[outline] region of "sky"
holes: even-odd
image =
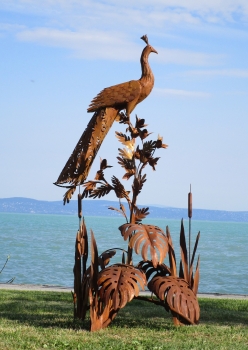
[[[155,77],[155,84],[152,92],[142,103],[137,106],[132,114],[145,119],[152,138],[156,139],[159,134],[163,136],[163,142],[170,146],[166,149],[158,150],[159,161],[155,172],[147,168],[147,179],[137,204],[153,204],[183,208],[187,207],[187,195],[191,184],[193,196],[193,207],[203,209],[248,211],[248,120],[248,0],[108,0],[104,1],[64,0],[0,0],[0,45],[1,49],[0,82],[0,179],[1,183],[0,198],[25,197],[41,200],[62,200],[64,190],[53,185],[92,116],[86,110],[93,97],[105,87],[140,78],[140,56],[145,44],[139,37],[147,33],[151,45],[158,51],[158,56],[152,53],[148,59]],[[121,178],[123,173],[116,161],[118,142],[115,136],[115,131],[125,132],[123,125],[114,123],[99,152],[88,178],[93,179],[101,158],[106,158],[113,167],[105,173],[108,180],[113,174]],[[131,188],[131,182],[123,180],[127,190]],[[114,194],[102,199],[115,200]]]

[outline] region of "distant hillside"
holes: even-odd
[[[27,198],[17,197],[12,198],[4,198],[0,199],[0,212],[9,213],[53,214],[72,215],[77,215],[77,201],[73,200],[68,204],[64,206],[62,201],[41,201]],[[215,210],[193,209],[193,219],[196,220],[219,221],[248,222],[248,212],[239,212]],[[115,201],[97,200],[83,200],[83,216],[115,216],[120,215],[116,212],[108,209],[110,206],[118,208],[119,207],[119,203]],[[149,206],[150,217],[153,218],[180,219],[182,218],[186,219],[188,214],[187,209],[179,208],[163,207]],[[146,207],[145,204],[139,207]]]

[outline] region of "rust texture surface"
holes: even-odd
[[[140,60],[142,73],[140,80],[134,80],[106,88],[101,91],[92,101],[87,112],[95,112],[79,140],[72,153],[61,172],[57,180],[54,184],[59,185],[67,184],[68,189],[64,197],[64,203],[69,201],[74,192],[77,185],[83,184],[87,177],[93,162],[100,147],[103,141],[110,129],[113,123],[116,119],[121,122],[129,124],[130,118],[130,113],[133,111],[137,104],[144,100],[150,93],[154,85],[154,77],[148,61],[150,52],[158,53],[148,42],[148,38],[145,34],[141,39],[145,41],[147,45],[142,52]],[[126,110],[126,115],[119,114],[122,110]]]
[[[190,249],[190,240],[187,248],[183,219],[181,223],[179,239],[180,245],[180,260],[178,265],[171,235],[167,225],[165,233],[160,227],[148,223],[149,207],[138,207],[137,200],[147,181],[144,171],[146,167],[150,167],[155,171],[160,158],[154,154],[168,148],[159,134],[156,140],[147,140],[150,134],[146,127],[145,120],[137,117],[132,125],[130,114],[138,103],[148,96],[154,86],[154,77],[148,62],[149,53],[157,51],[149,45],[147,36],[143,36],[146,46],[141,55],[141,62],[142,74],[140,80],[135,80],[110,87],[103,90],[93,99],[87,112],[94,112],[93,116],[58,178],[55,184],[60,185],[67,184],[67,191],[64,197],[64,202],[69,201],[77,186],[82,186],[82,193],[78,193],[78,215],[80,222],[80,226],[76,236],[75,248],[74,285],[73,299],[74,305],[74,317],[83,320],[89,315],[91,331],[96,331],[108,326],[126,304],[135,298],[159,305],[172,314],[174,325],[194,325],[198,323],[200,315],[200,310],[197,298],[197,294],[199,282],[199,256],[195,266],[193,265],[200,236],[199,231],[191,256]],[[119,201],[119,208],[111,207],[107,208],[123,216],[123,224],[115,231],[122,236],[127,245],[125,249],[115,247],[99,253],[93,230],[89,240],[82,210],[82,199],[87,198],[101,198],[113,192]],[[111,167],[106,159],[101,159],[100,166],[93,180],[87,180],[88,173],[99,149],[114,120],[118,120],[120,124],[124,124],[125,131],[116,131],[116,136],[120,144],[118,150],[117,161],[124,172],[122,180],[113,175],[108,179],[107,174]],[[188,199],[188,212],[190,220],[192,216],[192,197],[191,190]],[[146,288],[150,289],[151,297],[144,297],[139,293]],[[139,264],[134,265],[133,259],[134,253],[141,256]],[[119,262],[111,264],[113,257],[117,258],[120,253]],[[89,251],[91,256],[91,264],[87,265]],[[125,108],[126,114],[121,112]]]

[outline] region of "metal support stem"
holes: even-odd
[[[189,218],[189,266],[188,264],[189,268],[189,280],[190,278],[190,267],[191,261],[190,263],[191,255],[191,249],[190,251],[191,247],[191,218]]]
[[[79,231],[81,226],[82,210],[82,197],[80,193],[80,184],[79,186],[78,201],[78,210],[79,226]]]
[[[191,263],[191,226],[192,208],[192,198],[191,187],[191,183],[190,186],[190,192],[188,194],[188,208],[189,226],[189,250],[188,263],[189,279],[189,283],[191,283],[190,269]]]

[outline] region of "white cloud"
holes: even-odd
[[[233,21],[233,15],[240,12],[244,17],[248,11],[248,0],[186,0],[152,0],[136,0],[135,4],[130,0],[107,0],[103,2],[99,0],[12,0],[6,1],[0,0],[0,8],[10,11],[25,13],[25,24],[5,24],[5,31],[15,32],[18,40],[33,42],[44,45],[66,48],[72,51],[74,56],[82,58],[101,58],[117,60],[137,60],[140,54],[141,44],[137,46],[138,36],[148,32],[151,38],[163,37],[160,43],[166,38],[175,34],[180,25],[182,31],[187,30],[187,26],[203,29],[203,22],[216,23],[225,20]],[[221,55],[205,53],[198,50],[179,49],[160,47],[155,46],[159,53],[155,61],[168,64],[179,64],[193,66],[209,66],[221,63]],[[178,35],[176,46],[181,46],[182,35]],[[183,43],[184,47],[191,47],[187,43]],[[34,17],[38,24],[34,27]],[[32,21],[27,20],[32,17]]]
[[[183,23],[196,24],[196,25],[200,23],[200,20],[196,17],[194,16],[190,13],[183,11],[174,11],[169,10],[165,11],[154,11],[147,15],[150,21],[149,22],[156,26],[156,25],[160,25],[165,22],[176,24]]]
[[[45,14],[49,17],[61,17],[64,21],[72,19],[79,25],[80,19],[85,18],[85,14],[88,18],[95,19],[107,23],[111,18],[118,20],[118,23],[126,24],[126,31],[130,25],[140,25],[148,27],[156,27],[166,22],[171,23],[181,23],[198,24],[202,22],[216,23],[224,21],[229,22],[242,21],[246,22],[248,17],[248,0],[152,0],[135,0],[107,0],[103,2],[99,0],[90,1],[86,0],[0,0],[0,8],[10,11],[40,14]],[[98,25],[95,21],[94,25]]]
[[[205,92],[198,91],[194,91],[175,89],[158,88],[154,88],[154,90],[153,90],[155,94],[166,96],[184,97],[197,98],[203,98],[210,97],[210,94]]]
[[[33,30],[27,30],[17,33],[17,38],[21,41],[34,42],[40,44],[58,47],[61,47],[73,50],[75,56],[80,58],[95,59],[99,58],[117,60],[137,60],[137,55],[139,58],[140,52],[139,47],[131,43],[120,33],[108,33],[95,30],[79,32],[68,30],[60,30],[48,28],[37,28]]]
[[[194,75],[195,76],[201,76],[210,77],[219,76],[237,78],[248,78],[248,70],[246,69],[216,69],[212,70],[194,70],[186,72],[185,75],[190,76]]]
[[[18,34],[19,38],[32,36],[31,32],[34,31],[38,35],[37,31],[34,27],[34,22],[36,27],[45,28],[49,31],[54,30],[54,34],[58,30],[78,33],[78,37],[83,35],[80,33],[89,32],[94,28],[94,32],[97,32],[104,37],[110,32],[112,36],[117,37],[116,33],[125,33],[126,39],[146,33],[153,37],[160,36],[164,37],[179,34],[176,34],[179,28],[184,31],[188,29],[211,31],[225,28],[226,32],[230,33],[234,28],[226,29],[222,22],[234,22],[237,17],[239,23],[246,23],[248,16],[248,0],[152,0],[137,0],[134,2],[130,0],[106,0],[103,2],[98,0],[7,0],[9,1],[0,0],[0,8],[8,12],[14,12],[25,14],[25,17],[19,16],[20,23],[15,24],[22,26],[24,23],[27,28],[27,32]],[[199,61],[205,60],[206,55],[199,57]],[[75,43],[76,35],[73,34],[72,39]],[[45,45],[45,32],[43,35]],[[19,32],[17,26],[15,31]],[[236,36],[241,34],[235,32]],[[13,31],[10,25],[9,30]]]
[[[131,42],[121,33],[103,32],[95,30],[78,32],[69,30],[60,30],[49,28],[36,28],[32,30],[25,30],[17,33],[17,38],[21,41],[34,42],[40,44],[58,47],[61,47],[73,50],[75,56],[82,58],[102,58],[106,59],[136,61],[140,54],[140,47],[136,44]],[[204,66],[213,64],[219,61],[220,57],[217,55],[213,55],[186,50],[172,49],[168,49],[157,47],[156,48],[159,54],[156,58],[156,61],[164,64],[176,64],[185,65]]]
[[[16,32],[26,29],[26,26],[24,25],[15,24],[7,23],[3,23],[5,22],[1,23],[0,24],[0,31],[7,32]]]
[[[239,21],[247,21],[248,13],[248,4],[247,0],[168,0],[144,0],[136,0],[134,3],[133,0],[118,0],[118,4],[115,0],[109,0],[104,3],[105,7],[112,6],[117,6],[120,10],[120,12],[127,8],[130,12],[135,10],[140,12],[142,14],[149,13],[148,18],[156,17],[160,21],[167,21],[175,23],[192,23],[196,24],[200,21],[214,23],[225,21],[230,22],[234,22],[237,15]]]
[[[218,63],[221,59],[223,57],[219,55],[209,54],[179,49],[172,49],[158,48],[158,52],[159,54],[157,60],[163,63],[168,63],[185,65],[200,66],[207,66]]]
[[[189,12],[196,14],[202,17],[210,14],[225,18],[227,20],[233,20],[233,15],[238,14],[242,15],[243,14],[248,15],[248,4],[247,0],[186,0],[153,0],[151,5],[151,0],[135,0],[135,6],[136,8],[149,6],[149,8],[155,8],[159,10],[159,11],[164,10],[176,11]],[[117,4],[122,4],[128,6],[132,6],[133,2],[132,0],[119,0]],[[115,0],[109,0],[108,3],[114,3]]]

